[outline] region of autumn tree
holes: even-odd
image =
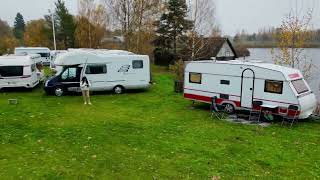
[[[310,38],[310,23],[312,19],[312,10],[309,10],[305,16],[301,17],[296,13],[290,12],[284,19],[282,23],[281,27],[276,35],[275,34],[278,47],[280,48],[280,52],[276,52],[273,48],[271,52],[273,55],[275,64],[285,65],[294,68],[300,69],[306,78],[310,77],[313,64],[312,65],[312,60],[307,57],[304,52],[304,48],[306,44]]]
[[[77,18],[77,27],[75,33],[76,43],[78,47],[94,48],[98,48],[101,46],[101,42],[104,37],[106,32],[106,28],[108,21],[108,16],[106,7],[104,5],[93,0],[80,0],[79,3],[79,15]]]
[[[26,46],[35,47],[40,47],[38,46],[45,47],[49,47],[51,43],[48,37],[48,36],[50,29],[44,19],[41,19],[37,20],[33,20],[27,23],[26,28],[26,30],[24,34],[24,41]]]
[[[110,19],[115,29],[121,29],[121,32],[125,39],[125,49],[131,51],[139,53],[151,53],[153,48],[151,43],[155,37],[154,26],[153,22],[158,18],[161,10],[161,0],[104,0],[105,4],[106,4],[110,14]]]
[[[14,36],[12,31],[10,27],[7,22],[3,21],[0,18],[0,55],[5,54],[7,54],[12,53],[15,47],[18,43]]]
[[[19,13],[18,12],[15,18],[14,24],[14,28],[13,31],[16,38],[21,41],[23,40],[25,29],[25,22],[23,16]]]
[[[204,40],[203,38],[208,36],[207,40],[213,37],[219,36],[219,28],[216,22],[215,9],[215,5],[214,0],[193,0],[189,5],[189,16],[190,18],[193,22],[193,26],[188,37],[188,41],[186,43],[182,43],[180,44],[185,45],[183,49],[190,51],[191,56],[191,60],[195,60],[195,59],[199,58],[200,54],[204,54],[202,52],[207,50],[207,46],[209,46],[210,41]]]

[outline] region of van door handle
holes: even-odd
[[[250,88],[251,92],[253,89],[254,88]]]

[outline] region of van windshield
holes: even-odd
[[[8,77],[23,76],[23,66],[0,66],[0,77]]]
[[[292,83],[298,94],[301,94],[309,91],[309,89],[303,79],[298,79],[300,80],[296,80],[292,81]]]

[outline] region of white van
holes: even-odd
[[[316,98],[308,85],[299,70],[281,66],[257,61],[249,62],[234,60],[232,61],[198,61],[187,63],[185,72],[184,97],[188,99],[207,103],[211,103],[213,97],[217,98],[216,103],[224,106],[226,111],[232,113],[236,110],[249,110],[253,108],[254,104],[262,104],[266,107],[271,107],[275,110],[272,112],[283,117],[287,113],[289,107],[295,107],[298,111],[300,119],[308,118],[316,108]]]
[[[43,63],[43,65],[45,65],[49,66],[51,62],[51,60],[50,49],[46,47],[19,47],[15,48],[15,55],[23,55],[34,54],[38,54],[42,57],[38,59],[40,60],[39,61]]]
[[[50,94],[54,94],[57,96],[61,96],[70,91],[79,91],[80,83],[80,79],[85,76],[91,83],[91,91],[105,91],[112,90],[116,93],[119,94],[123,93],[125,89],[141,89],[148,88],[150,84],[150,66],[149,57],[145,55],[119,55],[82,51],[74,51],[59,55],[55,61],[56,66],[58,71],[56,75],[45,83],[45,91]]]
[[[10,55],[6,56],[0,56],[0,89],[2,88],[23,87],[28,88],[32,88],[38,85],[40,81],[41,75],[41,73],[37,68],[36,62],[38,62],[40,58],[40,55],[29,55],[23,56]]]

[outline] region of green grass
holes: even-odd
[[[143,179],[210,179],[214,176],[219,176],[223,179],[237,178],[246,179],[274,178],[293,179],[313,179],[320,178],[320,123],[315,121],[301,123],[293,128],[283,127],[277,124],[264,128],[257,126],[240,125],[212,119],[211,120],[207,105],[197,104],[196,108],[191,108],[191,102],[184,99],[181,94],[174,93],[172,76],[164,70],[153,74],[156,84],[146,92],[133,92],[122,95],[114,95],[110,93],[100,93],[92,96],[93,106],[84,106],[80,96],[69,96],[59,98],[45,95],[41,88],[25,92],[1,92],[0,97],[0,173],[1,179]],[[19,105],[8,105],[7,100],[11,98],[19,98]]]

